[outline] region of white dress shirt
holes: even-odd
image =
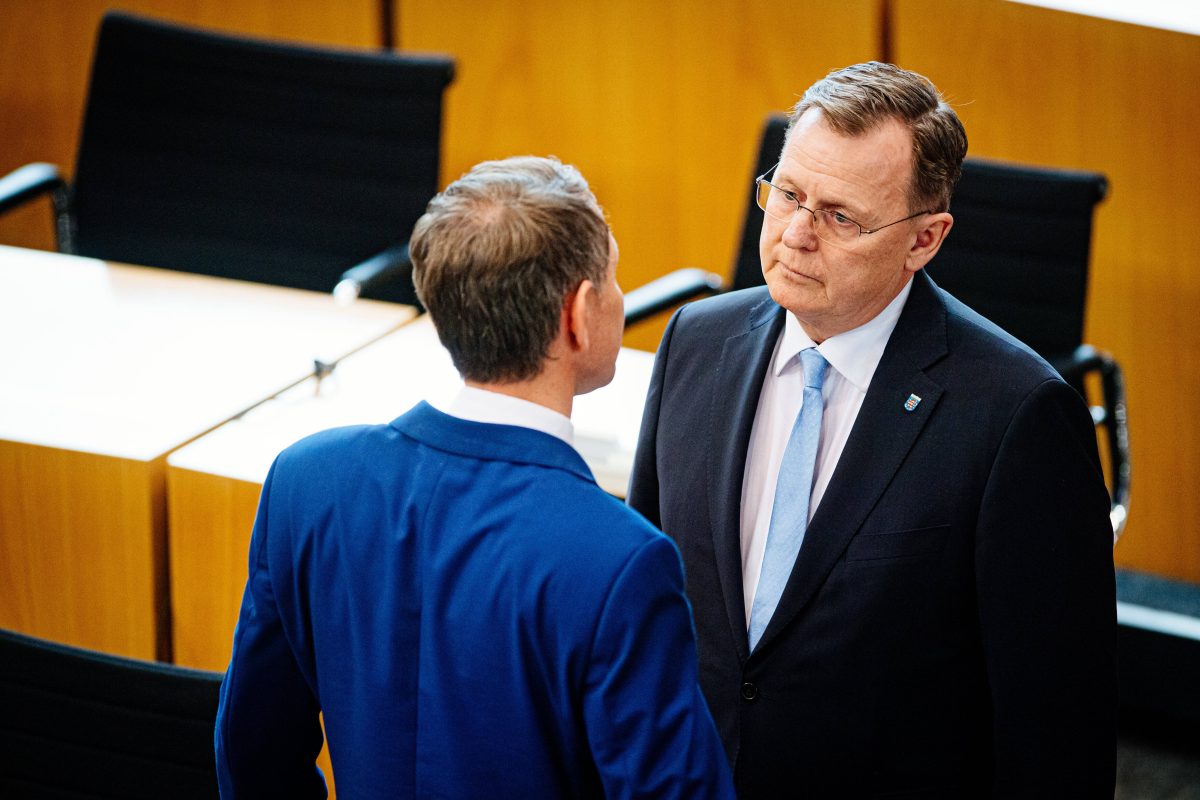
[[[825,404],[809,508],[809,521],[820,503],[855,422],[871,380],[911,290],[911,279],[892,302],[870,321],[859,327],[828,338],[817,347],[792,313],[788,312],[763,384],[747,452],[741,502],[740,527],[745,616],[748,623],[762,565],[781,461],[793,426],[801,408],[804,383],[799,351],[815,346],[830,366],[821,390]]]
[[[511,425],[528,428],[549,434],[573,446],[573,424],[569,418],[549,408],[529,401],[479,388],[464,385],[451,405],[438,409],[456,418],[483,423]]]

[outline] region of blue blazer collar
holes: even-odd
[[[462,419],[443,413],[423,401],[408,412],[390,423],[394,429],[433,448],[472,458],[510,462],[516,464],[532,464],[567,471],[591,483],[595,483],[592,473],[577,451],[565,442],[546,433],[518,426],[482,423]]]

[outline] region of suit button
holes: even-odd
[[[749,701],[753,701],[757,699],[758,695],[758,690],[756,685],[750,682],[746,682],[742,684],[740,693],[744,700]]]

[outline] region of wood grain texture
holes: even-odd
[[[165,558],[165,489],[163,481],[164,460],[145,462],[0,440],[0,597],[0,627],[82,647],[150,660],[159,654],[159,613],[166,609]]]
[[[1200,37],[990,0],[966,3],[953,0],[893,0],[895,53],[898,63],[929,76],[956,106],[968,130],[971,154],[1026,163],[1096,170],[1109,176],[1112,192],[1097,211],[1086,340],[1116,356],[1125,369],[1128,391],[1133,474],[1129,523],[1114,553],[1119,566],[1200,582],[1200,492],[1194,488],[1200,467],[1200,278],[1194,262],[1200,249],[1200,151],[1195,144],[1200,115]]]
[[[382,41],[378,0],[296,0],[284,3],[269,0],[57,0],[0,0],[0,176],[31,161],[55,162],[68,174],[73,172],[93,50],[101,16],[110,7],[174,22],[251,35],[334,45],[378,47]],[[53,250],[54,243],[48,202],[43,200],[0,218],[0,243]]]
[[[189,667],[222,671],[228,666],[243,590],[246,582],[249,546],[261,485],[170,466],[167,471],[168,517],[171,534],[169,552],[175,663]]]
[[[447,52],[457,60],[456,80],[448,90],[443,152],[443,184],[482,160],[519,154],[554,155],[581,168],[607,213],[621,247],[620,282],[628,290],[679,267],[698,266],[729,276],[763,119],[768,113],[788,109],[809,84],[832,69],[876,56],[881,33],[878,0],[851,0],[833,5],[723,0],[696,5],[685,0],[590,0],[567,4],[552,0],[496,0],[447,3],[436,0],[395,0],[398,44],[404,49]],[[654,350],[666,319],[630,330],[625,344]]]

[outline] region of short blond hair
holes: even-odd
[[[845,136],[859,136],[889,119],[898,119],[912,135],[913,172],[908,191],[909,210],[914,213],[921,211],[945,211],[961,174],[961,165],[967,150],[967,136],[960,119],[929,80],[920,74],[889,64],[872,61],[833,71],[810,87],[790,114],[789,130],[807,110],[818,107],[832,129]]]
[[[540,373],[559,329],[564,300],[586,279],[604,291],[609,257],[608,223],[580,171],[555,159],[525,156],[480,163],[432,199],[416,224],[410,243],[416,293],[431,315],[441,341],[464,379],[485,383],[505,383],[529,379]]]

